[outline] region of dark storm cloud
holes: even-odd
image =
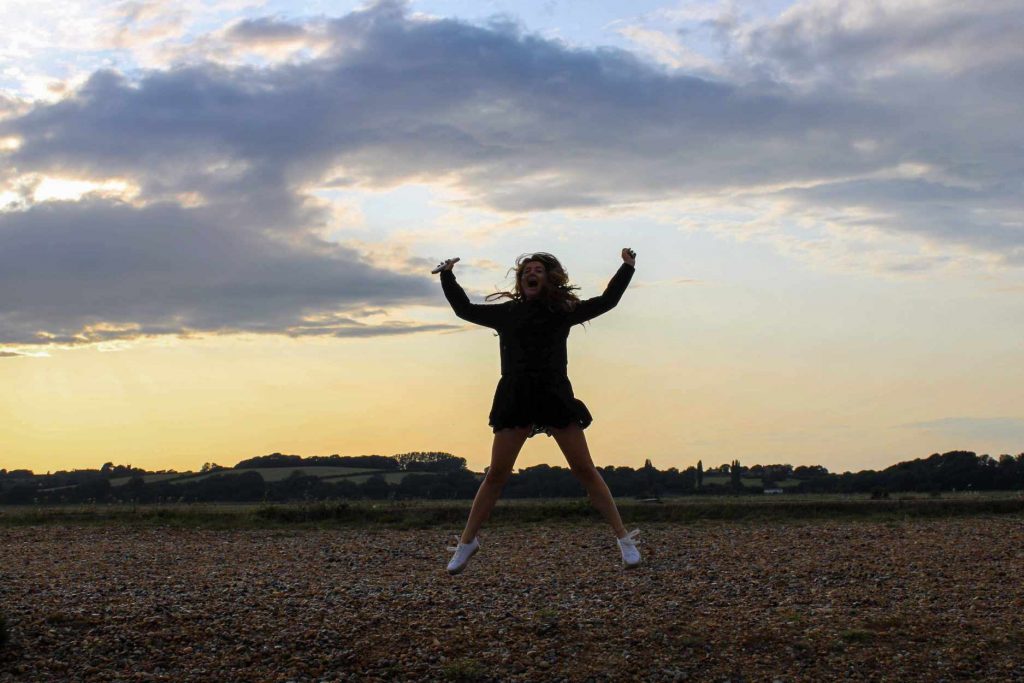
[[[893,234],[914,235],[939,247],[957,246],[993,257],[1010,266],[1024,265],[1024,229],[1020,188],[1024,178],[1024,134],[1017,122],[1024,113],[1024,54],[1019,37],[1024,29],[1024,4],[1000,0],[972,3],[937,0],[927,3],[860,3],[802,2],[774,20],[723,32],[737,77],[768,79],[820,97],[870,102],[886,115],[845,138],[845,143],[823,151],[822,164],[839,155],[852,155],[878,170],[869,178],[836,179],[805,190],[785,190],[784,195],[806,201],[808,207],[834,211],[855,210],[848,220],[857,222],[859,213],[870,213],[872,226]],[[905,164],[921,169],[910,177],[884,173]]]
[[[1020,205],[1012,195],[1001,196],[990,187],[983,190],[953,186],[917,179],[888,179],[836,182],[808,189],[788,191],[781,194],[799,199],[803,205],[833,210],[848,210],[848,215],[833,218],[837,223],[868,224],[894,234],[910,234],[947,244],[971,248],[996,255],[1007,264],[1024,266],[1024,234],[1019,223]],[[982,216],[976,209],[982,205],[988,208]],[[870,219],[859,215],[860,211],[869,211]]]
[[[619,49],[577,50],[502,26],[478,27],[455,21],[413,21],[398,3],[383,3],[327,23],[323,31],[334,46],[323,59],[265,69],[227,69],[207,65],[150,74],[136,83],[110,73],[97,73],[73,100],[34,111],[13,124],[27,142],[14,159],[22,168],[61,167],[139,177],[147,194],[190,191],[216,196],[290,190],[304,182],[323,182],[330,168],[350,183],[391,184],[414,178],[451,177],[491,207],[522,211],[670,198],[687,193],[812,181],[844,180],[910,161],[933,165],[968,182],[980,171],[994,183],[1010,161],[992,158],[1020,136],[1005,107],[1021,96],[989,83],[1012,82],[1020,64],[1007,47],[1005,58],[967,61],[955,75],[909,67],[848,88],[851,72],[921,61],[936,32],[952,21],[940,11],[935,18],[885,27],[868,21],[851,37],[843,7],[831,6],[798,12],[737,37],[733,48],[774,76],[774,80],[712,81],[662,72]],[[989,28],[957,33],[957,43],[986,53],[1006,9],[991,13],[980,7],[952,12]],[[795,89],[784,78],[820,62],[822,54],[834,55],[845,80],[822,80],[820,87]],[[303,27],[271,19],[245,25],[283,34],[297,33]],[[985,69],[984,82],[973,69]]]
[[[335,46],[327,57],[298,64],[262,69],[198,66],[148,74],[136,83],[110,72],[96,73],[74,98],[35,110],[8,125],[26,141],[11,160],[24,170],[59,168],[139,178],[147,195],[191,190],[218,197],[231,191],[251,195],[264,188],[294,188],[300,183],[324,180],[326,170],[340,167],[355,182],[381,184],[451,175],[492,206],[517,210],[600,204],[626,199],[666,197],[683,190],[763,183],[806,176],[836,176],[869,169],[875,164],[838,154],[821,164],[821,146],[870,132],[889,115],[872,104],[795,95],[772,88],[741,87],[659,72],[623,50],[576,50],[504,27],[481,28],[454,21],[412,21],[399,6],[387,3],[334,20],[326,29]],[[819,138],[807,138],[808,128],[819,130]]]
[[[307,235],[294,240],[233,223],[234,208],[221,206],[189,209],[165,202],[138,209],[124,204],[93,199],[80,202],[46,202],[23,212],[0,214],[0,291],[4,292],[0,313],[3,342],[11,344],[48,343],[75,344],[193,331],[236,332],[286,332],[307,317],[342,308],[435,301],[437,285],[428,279],[388,272],[362,263],[352,251]],[[359,335],[372,334],[373,326],[357,325]],[[386,327],[381,333],[394,334],[396,328]]]
[[[22,112],[26,109],[25,104],[17,99],[4,93],[0,92],[0,118]]]
[[[5,156],[9,172],[129,178],[146,208],[90,202],[32,209],[0,217],[0,238],[17,237],[18,257],[0,256],[19,278],[0,274],[16,295],[0,305],[1,341],[23,340],[37,329],[72,334],[97,321],[134,322],[144,329],[296,331],[302,316],[342,311],[348,306],[423,302],[436,282],[367,267],[358,256],[316,238],[333,220],[305,194],[311,185],[388,186],[410,179],[451,181],[491,208],[526,211],[669,199],[717,192],[785,199],[794,211],[865,209],[881,229],[1020,261],[1024,235],[1020,229],[1022,57],[1015,38],[1024,10],[1008,3],[937,5],[920,20],[907,13],[850,16],[843,3],[806,3],[769,23],[723,31],[734,72],[715,81],[660,70],[619,49],[578,49],[520,32],[507,23],[479,27],[452,20],[413,20],[401,3],[384,2],[334,20],[316,22],[317,36],[329,42],[321,58],[262,68],[202,64],[145,73],[136,79],[103,70],[66,99],[0,120],[0,137],[18,136],[23,144]],[[308,27],[267,18],[234,26],[236,40],[300,36]],[[963,60],[953,63],[937,47],[945,30]],[[300,334],[333,334],[362,329],[325,327]],[[973,28],[953,31],[951,16]],[[917,177],[902,177],[894,169],[910,167]],[[172,267],[159,262],[172,254],[181,261]],[[187,196],[200,207],[175,206]]]
[[[1021,53],[1019,37],[1024,28],[1024,10],[1018,0],[990,0],[968,3],[951,0],[932,0],[928,2],[882,2],[875,0],[852,3],[816,0],[797,3],[780,17],[758,24],[740,27],[727,39],[740,59],[770,71],[775,79],[794,80],[810,79],[837,85],[860,85],[866,80],[887,80],[909,71],[917,80],[931,72],[951,74],[972,70],[986,64],[1020,63]]]
[[[307,31],[301,26],[272,18],[260,18],[244,20],[235,24],[226,32],[226,36],[229,40],[247,43],[259,43],[270,44],[300,40],[308,36]]]

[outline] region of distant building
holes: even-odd
[[[780,494],[784,493],[784,489],[780,488],[764,488],[764,494]]]

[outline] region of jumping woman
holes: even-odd
[[[600,296],[581,301],[573,292],[579,288],[569,284],[566,271],[553,255],[541,252],[518,257],[514,291],[491,294],[485,299],[504,298],[509,300],[495,305],[472,304],[451,270],[458,259],[448,259],[433,271],[439,272],[443,291],[458,318],[496,330],[500,339],[501,372],[488,421],[494,433],[490,466],[477,492],[464,530],[446,570],[453,575],[462,571],[479,547],[478,531],[492,511],[526,439],[543,432],[554,437],[573,474],[585,488],[594,507],[598,509],[615,532],[625,568],[639,567],[642,559],[637,548],[639,529],[627,533],[609,489],[592,461],[583,430],[593,421],[585,404],[575,397],[567,374],[567,339],[571,327],[592,319],[612,309],[618,303],[634,273],[636,253],[627,247],[621,253],[623,263]]]

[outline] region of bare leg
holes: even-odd
[[[531,427],[501,429],[494,434],[490,466],[476,494],[467,523],[460,540],[463,543],[470,543],[476,536],[481,526],[489,517],[512,470],[519,453],[531,430]]]
[[[585,488],[592,504],[612,527],[618,539],[624,537],[627,533],[608,487],[593,463],[583,430],[576,424],[572,424],[565,428],[551,428],[551,432],[567,461],[573,474]]]

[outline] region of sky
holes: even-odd
[[[512,284],[507,271],[519,254],[545,250],[559,256],[584,298],[600,294],[629,246],[637,252],[636,275],[618,307],[569,336],[570,379],[596,419],[586,432],[595,464],[670,468],[731,462],[821,464],[833,471],[856,471],[961,448],[993,455],[1024,452],[1024,47],[1024,4],[1008,1],[584,2],[578,0],[314,2],[236,0],[7,2],[0,4],[0,87],[0,467],[53,471],[120,463],[153,469],[192,470],[274,452],[313,455],[447,451],[479,471],[488,465],[492,435],[486,419],[499,373],[497,338],[453,316],[430,269],[445,257],[461,257],[455,273],[474,301]],[[516,466],[565,463],[553,440],[542,435],[528,441]]]

